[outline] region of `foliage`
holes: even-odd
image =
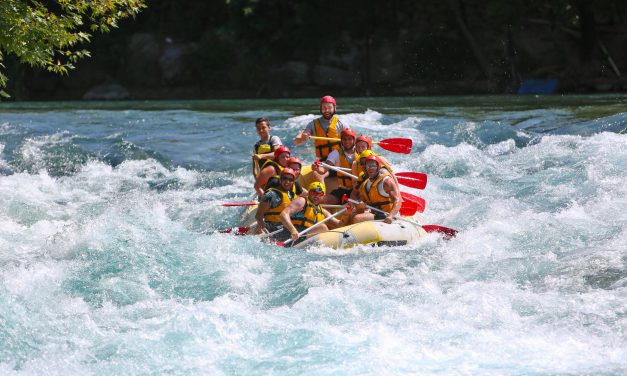
[[[41,67],[58,74],[66,74],[71,70],[78,59],[89,56],[89,51],[79,47],[83,44],[88,43],[95,32],[107,32],[117,27],[119,20],[138,14],[145,5],[145,0],[62,0],[52,1],[20,0],[1,0],[0,5],[0,96],[8,96],[2,89],[6,87],[7,77],[2,73],[4,56],[10,54],[18,58],[20,62],[37,67]]]

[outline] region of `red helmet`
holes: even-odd
[[[281,145],[274,150],[274,160],[278,162],[278,158],[282,153],[286,152],[291,154],[291,152],[289,148],[283,145]]]
[[[297,176],[296,172],[292,169],[288,167],[285,168],[283,168],[280,173],[280,177],[282,177],[285,175],[292,175],[296,180]]]
[[[344,128],[341,133],[340,135],[340,139],[341,138],[345,136],[350,136],[354,138],[356,138],[356,133],[353,129],[349,128]]]
[[[337,107],[336,100],[331,96],[323,96],[321,99],[320,105],[321,107],[323,103],[332,103],[334,108],[334,114],[335,112]]]
[[[379,170],[381,166],[381,164],[380,159],[375,155],[370,155],[365,158],[365,163],[367,163],[369,161],[375,161],[377,163],[378,167]]]
[[[297,157],[293,156],[289,158],[287,164],[288,166],[292,164],[298,164],[302,169],[302,161]]]
[[[362,141],[362,142],[366,142],[368,145],[368,149],[371,149],[372,147],[372,142],[371,138],[366,135],[363,135],[363,134],[356,138],[356,143]]]

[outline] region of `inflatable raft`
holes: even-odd
[[[382,221],[372,221],[359,223],[331,230],[327,232],[315,235],[310,238],[300,242],[293,246],[293,248],[322,247],[327,247],[336,249],[345,248],[349,248],[358,245],[370,244],[375,245],[398,246],[411,243],[428,233],[421,227],[401,220],[397,220],[390,224],[385,223]],[[243,213],[241,221],[242,226],[246,226],[251,227],[256,225],[255,215],[257,206],[248,206]],[[298,180],[302,186],[306,188],[312,180],[311,166],[303,166],[300,176]],[[327,193],[337,188],[337,179],[327,179]],[[410,220],[417,221],[415,218],[411,217]]]

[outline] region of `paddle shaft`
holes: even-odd
[[[341,141],[341,139],[339,138],[324,137],[316,136],[310,136],[310,139],[318,140],[337,141]],[[385,141],[374,141],[373,144],[377,144]]]
[[[324,162],[320,162],[320,164],[328,168],[337,172],[345,175],[355,179],[358,179],[358,177],[339,168],[325,163]]]
[[[328,217],[321,221],[316,223],[308,228],[297,234],[299,238],[316,227],[343,213],[348,209],[346,208],[345,208],[341,210]],[[293,242],[291,238],[286,241],[283,245],[287,245],[288,243]]]
[[[415,225],[422,227],[422,225],[417,222],[412,221],[404,218],[400,216],[395,216],[394,219],[397,219],[402,220]],[[370,209],[386,215],[390,214],[389,213],[377,208],[368,205],[365,206]],[[358,204],[361,202],[352,199],[348,199],[348,201],[354,204]]]

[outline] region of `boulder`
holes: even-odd
[[[324,87],[339,87],[356,88],[361,86],[361,73],[323,65],[316,65],[313,69],[313,75],[312,73],[313,83],[316,85]]]

